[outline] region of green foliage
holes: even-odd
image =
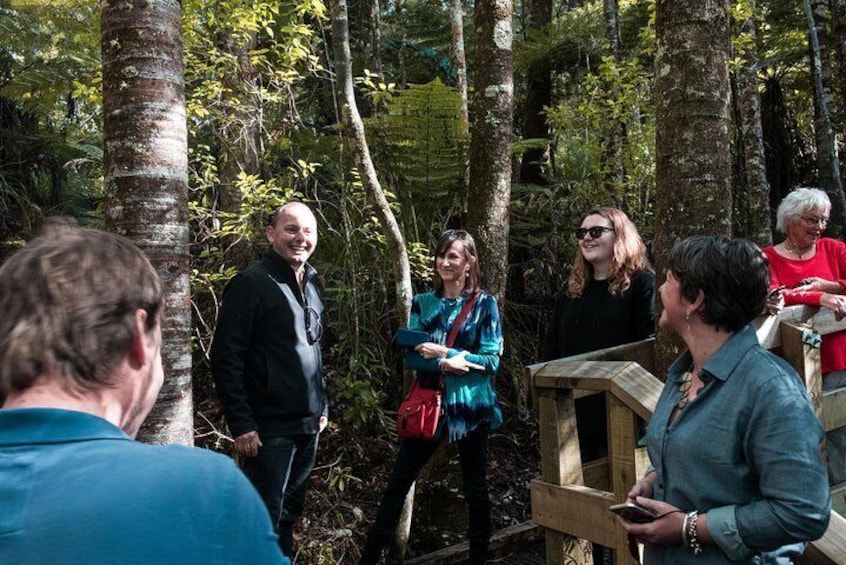
[[[460,210],[460,195],[457,190],[469,140],[463,133],[459,120],[461,103],[460,96],[456,90],[436,79],[424,85],[410,84],[407,90],[400,90],[385,98],[386,112],[367,121],[368,134],[381,177],[387,180],[402,206],[401,220],[405,226],[407,240],[414,242],[427,242],[434,239]]]
[[[623,208],[635,217],[645,215],[650,210],[654,181],[654,128],[650,78],[638,60],[625,60],[619,64],[609,57],[604,57],[596,70],[585,77],[581,90],[549,110],[548,121],[557,140],[556,151],[563,177],[578,183],[579,189],[597,205],[604,204]],[[610,127],[615,124],[625,128],[625,144],[623,148],[623,159],[626,176],[624,185],[615,187],[612,193],[607,191],[608,163],[602,160],[608,149]]]

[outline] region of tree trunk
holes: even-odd
[[[743,198],[736,199],[736,204],[743,202],[743,212],[739,218],[735,218],[736,234],[750,239],[762,247],[772,244],[772,236],[769,198],[770,189],[766,174],[766,156],[764,150],[758,75],[759,65],[757,49],[757,37],[755,21],[755,4],[752,0],[750,10],[745,19],[739,23],[739,44],[743,46],[740,55],[743,63],[736,72],[737,92],[737,104],[740,134],[740,145],[738,151],[743,167],[742,190]]]
[[[405,0],[395,0],[395,10],[400,29],[399,36],[399,40],[400,44],[398,50],[399,79],[398,83],[401,88],[405,88],[407,81],[406,48],[407,42],[407,14],[405,10]]]
[[[370,0],[370,17],[371,39],[371,63],[373,71],[383,81],[381,55],[381,25],[380,4],[379,0]]]
[[[405,240],[380,184],[371,158],[365,134],[363,123],[358,110],[354,94],[348,24],[348,14],[346,0],[331,0],[330,4],[332,27],[334,63],[339,88],[342,119],[354,162],[364,187],[376,203],[376,211],[385,234],[393,264],[396,278],[397,312],[400,327],[407,326],[411,309],[412,287],[410,273],[410,264]],[[405,508],[406,520],[402,520],[398,529],[398,537],[403,552],[407,543],[413,502],[413,486],[406,497]],[[406,375],[405,389],[410,385],[410,377]]]
[[[817,166],[820,186],[827,192],[832,203],[831,218],[831,226],[841,230],[844,226],[843,219],[846,212],[846,199],[844,195],[835,139],[830,110],[831,89],[826,88],[825,77],[831,75],[823,65],[823,61],[828,62],[828,57],[822,58],[823,51],[819,40],[821,36],[825,38],[824,30],[828,12],[819,0],[815,0],[812,6],[811,0],[804,0],[804,4],[809,33],[810,54],[813,83],[815,114],[815,139],[817,147]]]
[[[249,52],[255,48],[255,34],[251,34],[250,40],[245,44],[237,44],[234,38],[242,36],[232,34],[230,29],[223,28],[218,40],[221,50],[229,54],[234,62],[220,78],[223,85],[221,104],[225,110],[222,115],[218,115],[214,129],[218,144],[218,210],[225,213],[240,214],[243,200],[243,196],[237,184],[240,174],[258,175],[260,169],[259,156],[261,152],[261,100],[258,94],[256,72],[251,62]],[[257,248],[242,238],[230,237],[224,242],[226,247],[225,262],[239,271],[244,269],[258,257]]]
[[[666,256],[675,242],[695,234],[731,235],[731,218],[730,95],[728,65],[729,49],[728,0],[658,0],[656,7],[657,48],[655,65],[656,115],[656,203],[655,255],[660,280],[663,280]],[[659,378],[681,349],[681,341],[659,327],[656,354]]]
[[[472,204],[468,210],[467,227],[476,238],[484,286],[503,304],[508,263],[509,207],[510,199],[513,97],[512,0],[492,0],[485,2],[476,2],[474,16],[477,33],[477,56],[474,106],[475,116],[470,147],[470,178],[469,199]]]
[[[623,159],[623,148],[625,137],[625,126],[623,121],[616,121],[608,124],[606,148],[603,153],[603,170],[604,184],[609,195],[621,206],[623,199],[620,195],[624,188],[625,174]],[[609,55],[617,65],[621,62],[621,43],[618,0],[604,0],[605,32]],[[617,88],[606,85],[607,92],[614,92],[614,102],[616,103]]]
[[[187,213],[187,150],[180,17],[180,3],[176,0],[151,0],[141,3],[124,0],[100,0],[104,121],[105,221],[108,230],[128,236],[146,253],[163,278],[166,309],[162,331],[162,356],[166,379],[158,401],[139,434],[139,440],[154,443],[193,444],[193,425],[190,334],[191,330],[189,240]]]
[[[838,153],[841,159],[840,165],[841,179],[841,184],[846,184],[846,169],[842,160],[846,150],[846,100],[846,0],[832,0],[832,10],[834,54],[835,62],[832,67],[838,69],[834,74],[836,79],[833,85],[835,93],[834,98],[836,110],[835,126],[841,134],[838,138]]]
[[[526,85],[526,96],[522,131],[524,139],[548,140],[550,136],[549,129],[544,110],[551,106],[552,81],[550,60],[546,59],[527,68]],[[520,182],[537,184],[542,186],[549,185],[550,144],[526,149],[521,157],[520,174]],[[530,39],[539,40],[544,37],[546,30],[552,19],[552,0],[529,0],[529,15],[528,30]]]
[[[459,119],[460,125],[460,133],[463,139],[469,139],[469,121],[468,98],[467,67],[464,45],[463,22],[463,0],[451,0],[451,20],[452,24],[451,37],[451,44],[457,76],[457,82],[456,86],[460,96],[461,104]],[[469,162],[465,157],[459,180],[459,191],[461,199],[461,216],[466,217],[467,212],[469,177]],[[461,145],[466,149],[466,143]]]

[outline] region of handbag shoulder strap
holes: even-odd
[[[452,347],[457,336],[457,334],[461,326],[466,319],[475,302],[479,295],[477,291],[463,306],[453,324],[445,344],[448,349]]]

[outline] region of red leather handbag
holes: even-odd
[[[423,388],[415,378],[406,397],[399,407],[397,414],[397,434],[402,439],[419,439],[430,440],[434,439],[440,421],[443,415],[443,394],[444,376],[442,373],[439,384],[437,389]],[[458,331],[476,300],[477,293],[471,299],[467,301],[454,322],[445,345],[449,348],[453,345]]]

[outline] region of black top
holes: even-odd
[[[543,360],[548,361],[646,339],[655,334],[654,305],[655,275],[648,271],[636,271],[632,276],[630,288],[617,297],[610,294],[608,281],[590,280],[581,297],[570,298],[563,291],[557,299],[548,328],[544,345]],[[598,394],[577,399],[575,404],[580,450],[584,463],[607,455],[607,422],[604,396]]]
[[[316,272],[310,265],[306,264],[304,293],[300,291],[293,268],[279,255],[271,249],[259,263],[233,277],[226,287],[211,352],[211,366],[217,389],[231,432],[235,437],[256,429],[262,437],[317,433],[320,416],[327,413],[326,385],[323,378],[320,341],[323,307],[315,280]]]
[[[648,271],[636,271],[632,276],[630,288],[617,297],[610,294],[608,281],[590,280],[581,297],[570,298],[563,291],[558,297],[552,314],[546,336],[542,360],[547,361],[646,339],[655,333],[654,307],[655,275]]]

